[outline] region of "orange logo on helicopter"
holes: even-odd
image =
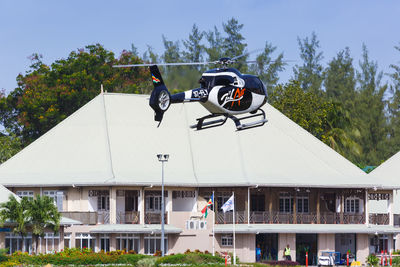
[[[246,89],[244,87],[241,91],[240,88],[237,88],[233,97],[233,101],[234,100],[231,104],[231,107],[233,107],[234,101],[238,101],[238,106],[240,106],[240,101],[243,97],[244,93]]]

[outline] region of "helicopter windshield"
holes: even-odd
[[[214,77],[210,76],[202,76],[199,80],[200,86],[201,88],[208,89],[213,87],[213,85]]]

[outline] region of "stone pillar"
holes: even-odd
[[[272,193],[273,195],[271,188],[269,188],[269,200],[268,204],[269,216],[270,220],[269,223],[273,223],[273,197]]]
[[[110,251],[115,251],[117,247],[116,238],[116,234],[111,234],[109,235],[110,241]]]
[[[317,250],[318,255],[316,256],[320,256],[322,251],[330,251],[334,252],[335,250],[335,234],[318,234],[317,244],[318,248],[318,252]]]
[[[363,264],[365,263],[367,258],[369,254],[369,241],[368,234],[356,234],[356,257],[357,261],[359,261]]]
[[[145,222],[144,217],[145,219],[145,192],[143,188],[140,190],[138,201],[138,208],[140,219],[139,223],[142,224],[146,223]]]
[[[59,237],[60,235],[59,242],[58,251],[61,252],[59,251],[64,250],[64,227],[66,226],[60,226],[59,231]]]
[[[289,244],[291,251],[291,255],[292,261],[296,261],[296,234],[290,233],[281,233],[279,234],[278,235],[278,260],[284,260],[283,255],[285,247]]]
[[[112,224],[116,224],[116,218],[117,214],[116,209],[116,191],[115,187],[111,187],[110,190],[110,202],[109,219],[109,223]]]
[[[389,255],[392,250],[393,252],[393,234],[389,234],[387,235],[388,239],[388,243],[387,252]]]

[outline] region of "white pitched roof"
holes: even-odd
[[[267,103],[264,107],[268,121],[264,126],[243,131],[236,131],[233,121],[228,120],[224,126],[198,131],[193,130],[188,127],[196,122],[196,118],[209,114],[199,103],[173,104],[165,115],[161,125],[158,129],[153,119],[154,114],[148,104],[148,96],[106,93],[98,96],[5,163],[0,166],[0,183],[9,186],[94,185],[159,185],[161,181],[161,166],[155,155],[163,152],[170,154],[169,162],[165,164],[165,184],[181,186],[233,186],[262,185],[279,186],[359,188],[379,186],[374,180],[370,179],[364,172],[279,112]]]
[[[16,198],[18,199],[20,198],[6,188],[4,186],[0,185],[0,203],[3,203],[8,201],[10,195],[12,195]]]
[[[400,189],[400,152],[398,152],[368,174],[368,176],[382,184],[384,188],[395,188]]]

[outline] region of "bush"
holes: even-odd
[[[158,260],[154,257],[150,257],[152,258],[146,257],[148,258],[144,258],[138,261],[137,264],[138,267],[152,267],[156,265],[156,260]]]
[[[8,249],[0,249],[0,262],[6,261],[8,260],[8,256],[7,255]]]
[[[164,264],[185,264],[194,265],[218,263],[224,263],[224,259],[220,257],[216,256],[213,256],[209,254],[205,254],[192,252],[185,252],[185,254],[183,254],[169,255],[162,258],[160,258],[156,261],[156,265],[158,266]]]
[[[286,260],[278,261],[266,260],[268,261],[263,261],[261,262],[268,265],[281,266],[290,266],[301,265],[298,262],[294,261],[288,261]]]

